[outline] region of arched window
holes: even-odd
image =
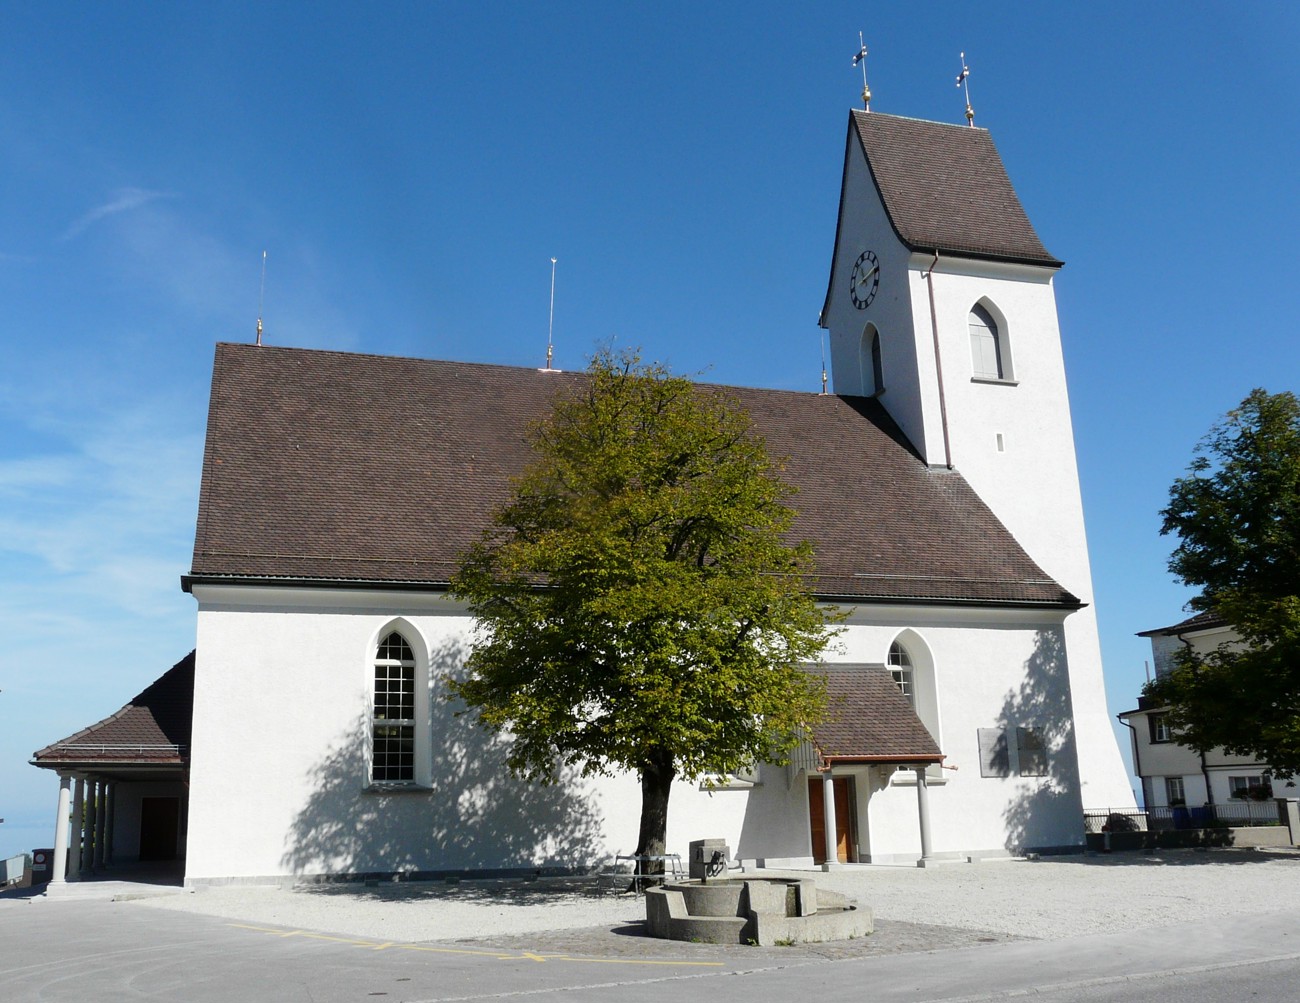
[[[889,648],[888,664],[891,674],[903,695],[915,706],[915,680],[913,664],[910,656],[907,651],[898,641],[894,641]]]
[[[884,382],[880,335],[873,325],[868,324],[862,336],[860,344],[860,373],[863,396],[873,396],[882,392],[885,388]]]
[[[374,661],[372,719],[371,780],[376,783],[414,783],[416,779],[416,724],[417,720],[416,681],[416,661],[410,645],[400,633],[394,630],[380,640]]]
[[[976,304],[972,309],[969,316],[969,328],[973,373],[976,378],[985,379],[1003,379],[1008,377],[1004,361],[1005,351],[1004,338],[991,314],[981,304]]]
[[[921,635],[911,628],[899,632],[888,648],[887,667],[900,690],[912,705],[917,717],[939,746],[943,750],[934,658],[929,646]],[[935,764],[926,771],[929,782],[944,782],[943,770]],[[895,782],[905,784],[914,782],[914,774],[909,770],[897,775]]]

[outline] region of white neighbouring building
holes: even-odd
[[[848,611],[844,631],[824,657],[833,713],[786,767],[767,764],[709,787],[677,783],[670,807],[668,850],[685,854],[690,839],[722,838],[738,858],[772,866],[909,861],[1082,847],[1084,806],[1133,804],[1107,713],[1053,284],[1059,265],[1034,234],[986,130],[852,112],[829,285],[820,321],[831,341],[833,395],[729,387],[798,488],[793,536],[814,542],[818,571],[807,583],[819,599]],[[326,875],[493,873],[589,867],[635,848],[641,791],[633,775],[528,786],[506,774],[502,745],[443,699],[441,680],[460,671],[474,625],[445,589],[454,565],[530,457],[526,430],[581,374],[224,343],[217,348],[192,571],[183,580],[199,605],[191,735],[172,752],[189,785],[177,789],[176,849],[190,884]],[[39,752],[34,762],[70,777],[75,752],[71,738]],[[127,815],[107,784],[106,817],[122,826]],[[96,762],[82,755],[74,771],[95,784]]]
[[[1139,697],[1137,708],[1116,715],[1130,729],[1134,770],[1142,785],[1144,808],[1151,809],[1186,807],[1190,810],[1213,805],[1226,817],[1249,817],[1271,819],[1277,816],[1273,797],[1295,798],[1298,790],[1295,778],[1271,780],[1269,764],[1249,756],[1231,754],[1218,747],[1202,754],[1178,742],[1167,721],[1167,708],[1146,697]],[[1203,656],[1225,646],[1232,649],[1243,644],[1235,628],[1213,613],[1202,612],[1171,626],[1140,633],[1151,641],[1154,667],[1158,677],[1171,670],[1177,653],[1186,647]]]

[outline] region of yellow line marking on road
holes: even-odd
[[[336,936],[300,929],[289,930],[238,923],[228,923],[232,927],[282,938],[297,937],[346,944],[371,950],[380,951],[391,948],[429,953],[482,957],[503,961],[529,961],[543,963],[550,961],[562,961],[576,963],[611,964],[653,966],[724,967],[724,962],[623,958],[581,957],[564,954],[548,954],[525,951],[516,952],[460,948],[436,947],[412,943],[386,942]]]

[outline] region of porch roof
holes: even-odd
[[[828,701],[827,717],[812,729],[812,743],[823,763],[828,766],[835,763],[928,764],[942,762],[944,755],[887,669],[882,666],[845,668],[825,666],[815,670],[826,678]]]
[[[192,651],[114,714],[34,753],[31,763],[39,767],[63,771],[82,770],[125,776],[176,774],[188,765],[192,716],[195,655]]]

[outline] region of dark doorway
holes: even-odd
[[[172,860],[178,857],[180,805],[180,797],[143,797],[141,801],[140,851],[139,860],[144,861]]]

